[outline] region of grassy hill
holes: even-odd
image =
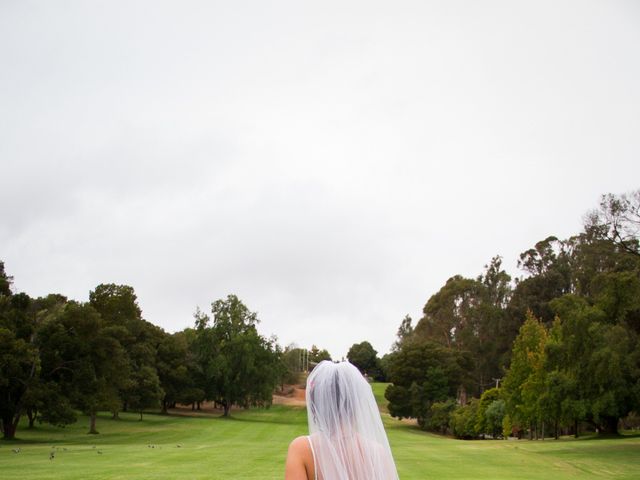
[[[303,408],[275,406],[268,410],[234,411],[231,420],[212,416],[176,416],[146,415],[141,423],[136,414],[122,414],[122,420],[113,421],[105,414],[99,418],[98,427],[101,435],[86,435],[88,420],[82,417],[78,423],[63,429],[42,425],[30,431],[23,426],[18,432],[19,440],[14,442],[0,442],[0,478],[5,479],[155,479],[282,479],[287,447],[292,438],[307,433],[306,413]],[[566,479],[605,478],[628,479],[637,478],[640,470],[640,436],[617,439],[569,439],[541,441],[459,441],[422,432],[409,424],[391,419],[387,414],[383,416],[401,479]],[[374,385],[374,392],[381,403],[384,385]]]

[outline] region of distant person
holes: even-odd
[[[355,366],[347,362],[337,363],[324,361],[317,365],[307,379],[306,398],[310,436],[297,437],[290,445],[286,463],[285,480],[397,480],[398,476],[387,438],[371,388]]]

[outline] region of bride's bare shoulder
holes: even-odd
[[[292,441],[289,446],[289,450],[293,449],[297,451],[300,450],[308,450],[309,448],[308,436],[299,436]]]
[[[312,472],[313,464],[312,455],[307,436],[301,436],[296,438],[290,443],[287,456],[285,480],[305,480],[313,477],[308,475]]]

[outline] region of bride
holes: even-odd
[[[349,362],[335,363],[324,361],[317,365],[307,379],[306,398],[310,436],[297,437],[290,445],[286,461],[285,480],[397,480],[398,476],[379,412],[370,386],[357,369]]]

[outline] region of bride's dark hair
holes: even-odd
[[[353,419],[353,407],[351,399],[343,393],[344,387],[341,387],[341,369],[333,367],[327,375],[326,381],[316,383],[312,382],[308,387],[308,395],[309,397],[308,408],[316,423],[319,424],[326,424],[329,429],[328,434],[335,432],[340,425],[345,425],[345,422],[350,423]],[[318,417],[319,415],[325,419],[334,417],[335,422],[322,422]],[[319,364],[316,368],[320,368]]]

